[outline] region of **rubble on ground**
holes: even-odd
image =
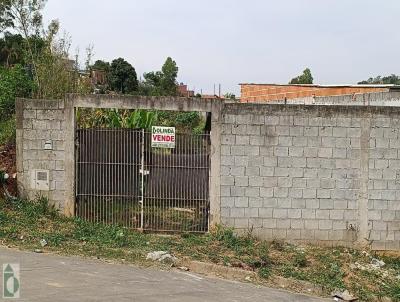
[[[336,291],[332,293],[333,300],[338,301],[358,301],[358,298],[357,298],[350,294],[348,290],[343,290],[345,291]]]
[[[47,241],[45,239],[41,239],[40,242],[41,246],[44,247],[47,245]]]
[[[371,261],[371,265],[377,268],[380,268],[384,266],[385,264],[385,262],[381,260],[374,258]]]
[[[146,257],[146,260],[159,261],[161,262],[166,260],[170,260],[173,262],[177,261],[177,258],[165,251],[156,251],[152,252],[149,252]]]

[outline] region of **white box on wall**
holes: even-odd
[[[49,191],[49,170],[34,170],[32,171],[31,180],[31,188],[35,190],[45,191]]]

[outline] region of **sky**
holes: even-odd
[[[58,18],[62,27],[72,38],[72,53],[78,48],[82,57],[88,44],[94,45],[94,59],[112,60],[121,56],[134,66],[139,77],[145,72],[160,70],[168,55],[175,60],[179,68],[178,82],[183,82],[198,92],[213,93],[214,84],[221,84],[223,93],[232,92],[239,96],[239,83],[273,83],[284,84],[310,67],[316,84],[345,84],[354,83],[377,75],[400,74],[400,41],[399,26],[400,0],[214,0],[115,0],[111,1],[97,0],[48,0],[44,13],[45,21]]]

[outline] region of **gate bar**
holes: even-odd
[[[144,139],[145,141],[145,131],[143,128],[141,132],[142,133],[141,146],[141,169],[140,174],[141,172],[141,202],[140,200],[141,206],[141,215],[140,230],[143,231],[144,229],[144,173],[144,157],[145,149],[144,151],[145,144]]]

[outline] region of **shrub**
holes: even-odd
[[[26,97],[30,95],[33,87],[33,83],[28,74],[26,70],[20,65],[17,65],[12,68],[8,69],[0,68],[0,116],[7,118],[14,113],[15,109],[15,97]]]
[[[15,119],[16,118],[12,117],[7,120],[1,121],[0,119],[0,146],[3,145],[11,144],[11,143],[15,142],[15,136],[16,132],[15,123]],[[0,113],[1,115],[1,111],[0,109]]]

